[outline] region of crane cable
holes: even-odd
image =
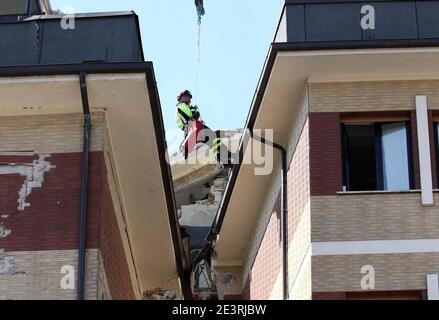
[[[195,102],[198,103],[198,99],[199,81],[200,61],[201,51],[201,20],[198,21],[197,41],[197,49],[196,66],[195,85]]]

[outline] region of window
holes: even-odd
[[[410,127],[408,122],[388,122],[384,123],[364,124],[342,124],[343,142],[343,175],[344,185],[347,191],[367,191],[378,190],[399,191],[410,190],[413,186],[413,178],[411,160],[411,150]]]

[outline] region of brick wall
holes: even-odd
[[[345,256],[318,256],[312,258],[312,274],[313,292],[364,292],[361,287],[361,279],[366,275],[361,273],[361,268],[366,265],[370,265],[374,267],[375,273],[375,290],[380,291],[407,290],[419,290],[426,289],[426,273],[439,273],[439,253],[420,253],[418,254],[355,255]]]
[[[104,180],[102,194],[102,206],[101,229],[100,246],[105,274],[109,289],[112,299],[121,300],[135,300],[135,295],[131,281],[127,258],[131,258],[126,255],[121,237],[115,210],[108,183],[106,177]]]
[[[5,268],[0,269],[0,299],[75,299],[77,290],[63,290],[60,285],[62,265],[70,265],[77,269],[79,238],[79,224],[83,134],[83,121],[81,114],[55,115],[14,117],[0,117],[0,201],[0,226],[8,232],[0,240],[0,260],[5,262]],[[91,155],[89,167],[86,275],[86,299],[104,298],[129,299],[135,298],[126,256],[110,191],[103,151],[105,125],[104,112],[92,113]],[[38,166],[44,162],[44,167]]]
[[[46,250],[44,251],[15,251],[7,252],[6,256],[13,260],[13,271],[9,274],[0,274],[0,300],[56,300],[60,299],[71,300],[76,300],[76,289],[62,289],[61,282],[66,274],[61,272],[63,266],[69,266],[74,268],[76,275],[77,273],[78,250]],[[98,269],[99,253],[98,249],[88,249],[86,253],[85,294],[85,298],[91,300],[96,299],[99,285],[98,276]]]
[[[9,207],[7,211],[2,211],[1,214],[10,214],[7,218],[1,219],[5,227],[13,231],[8,237],[0,239],[0,247],[7,251],[32,251],[55,250],[68,250],[77,249],[79,244],[79,217],[82,163],[82,153],[65,153],[61,154],[52,154],[47,159],[54,168],[44,174],[44,181],[41,187],[35,187],[25,201],[31,205],[22,211],[17,210],[19,194],[24,178],[16,175],[0,175],[2,181],[8,182],[8,189],[0,189],[0,195],[3,203],[3,191],[6,190]],[[92,152],[90,156],[90,168],[88,198],[87,248],[98,248],[100,209],[101,181],[103,161],[102,152]],[[31,162],[28,157],[17,157],[13,159],[15,164],[25,164]],[[0,163],[9,163],[10,157],[4,158],[0,156]]]
[[[248,287],[247,298],[251,300],[265,300],[271,298],[282,299],[279,295],[282,291],[281,283],[282,271],[281,267],[282,263],[281,257],[282,247],[281,249],[280,226],[280,191],[278,194],[277,200],[272,210],[271,217],[264,234],[264,237],[261,243],[248,279]]]
[[[17,213],[18,209],[17,196],[19,188],[24,184],[26,178],[18,174],[11,174],[9,175],[0,175],[0,188],[1,192],[0,205],[0,212],[4,215],[12,214]]]
[[[264,206],[261,210],[251,238],[248,245],[243,271],[243,290],[245,298],[254,299],[282,299],[282,279],[280,249],[279,218],[277,217],[276,200],[279,201],[279,191],[281,187],[280,178],[280,164],[275,164],[270,185],[268,185]],[[288,180],[288,209],[289,213],[288,226],[289,251],[288,255],[290,280],[290,286],[293,286],[295,277],[305,254],[307,247],[306,243],[310,243],[309,210],[309,162],[308,157],[309,153],[308,130],[308,95],[304,94],[303,102],[293,118],[287,146],[287,156],[289,165]],[[297,192],[301,189],[305,192]],[[309,289],[311,285],[309,280]]]
[[[424,81],[387,81],[336,83],[309,83],[310,99],[310,132],[311,200],[312,242],[335,241],[388,240],[415,239],[437,239],[439,235],[438,231],[437,206],[439,194],[434,194],[435,207],[422,207],[420,192],[386,193],[368,193],[337,195],[336,192],[341,190],[342,166],[341,161],[340,120],[338,114],[346,112],[369,112],[379,116],[381,112],[410,111],[411,115],[412,147],[415,188],[420,188],[418,149],[416,126],[415,95],[427,95],[430,119],[432,119],[432,109],[439,109],[439,80],[428,80]],[[425,290],[425,275],[429,272],[437,272],[437,264],[438,254],[428,254],[325,256],[312,257],[312,289],[314,298],[344,298],[344,292],[361,291],[360,280],[365,275],[360,272],[362,266],[369,264],[374,266],[377,274],[376,290]],[[437,187],[437,172],[434,145],[433,127],[431,126],[430,133],[433,180],[433,187]]]
[[[291,162],[288,176],[289,246],[289,277],[290,299],[309,299],[314,295],[327,292],[337,294],[349,291],[357,291],[359,268],[369,261],[376,263],[380,272],[386,275],[386,280],[381,283],[379,290],[425,290],[425,272],[436,272],[436,254],[428,254],[368,256],[346,256],[308,257],[312,233],[312,241],[331,241],[438,238],[437,207],[422,207],[418,192],[345,195],[336,195],[342,188],[342,158],[340,124],[340,112],[414,111],[416,95],[428,95],[429,109],[439,109],[439,81],[429,81],[394,81],[339,83],[309,83],[309,97],[293,118],[288,146],[288,157]],[[271,182],[267,189],[265,200],[248,245],[243,270],[243,297],[264,299],[280,296],[281,285],[280,276],[273,280],[277,261],[277,244],[274,240],[276,234],[273,230],[276,223],[273,213],[274,204],[280,185],[279,167],[275,166]],[[414,160],[415,177],[419,186],[419,166]],[[417,157],[417,144],[413,143],[413,159]],[[262,274],[262,266],[265,262],[266,274]],[[409,267],[405,270],[403,266],[407,262]],[[433,175],[438,175],[434,166]],[[435,204],[439,199],[435,193]],[[416,138],[416,130],[411,133]],[[397,285],[391,286],[393,280]]]
[[[328,195],[335,186],[327,186],[322,177],[333,174],[334,170],[341,170],[341,166],[330,168],[331,163],[338,161],[337,156],[341,155],[340,146],[340,134],[334,130],[340,130],[334,126],[335,120],[336,114],[342,112],[384,112],[407,110],[411,112],[412,150],[415,188],[420,189],[419,162],[416,122],[415,95],[427,95],[430,121],[430,136],[433,182],[433,187],[437,188],[436,152],[434,147],[434,132],[432,124],[432,112],[439,109],[439,80],[415,80],[411,81],[379,81],[324,83],[309,83],[310,125],[314,127],[311,131],[311,163],[320,156],[329,159],[329,163],[319,162],[327,167],[321,169],[318,165],[312,165],[311,172],[316,174],[317,179],[311,179],[313,195]],[[317,155],[312,152],[315,145],[321,149]],[[327,179],[337,185],[340,181],[334,180],[334,176]],[[321,125],[327,116],[327,125]],[[324,148],[328,144],[332,144],[331,147]]]
[[[309,115],[309,136],[310,154],[309,158],[310,166],[310,174],[311,196],[326,195],[334,195],[337,191],[341,191],[342,187],[342,162],[340,113],[334,112],[323,112],[315,113],[311,112]]]
[[[0,150],[2,154],[9,152],[14,152],[40,154],[71,153],[82,152],[83,136],[83,114],[68,114],[52,115],[34,116],[0,117]],[[103,144],[103,129],[105,120],[103,112],[92,112],[91,151],[101,151]]]
[[[415,95],[427,95],[429,109],[439,109],[439,80],[419,80],[417,81],[377,81],[355,82],[315,83],[309,83],[309,102],[310,112],[347,112],[370,111],[382,111],[411,110],[415,109]]]
[[[310,130],[310,119],[307,119],[302,128],[290,165],[288,175],[288,277],[289,281],[288,285],[289,291],[289,295],[291,299],[307,299],[311,294],[311,282],[304,274],[308,266],[305,260],[311,239],[310,229],[311,225],[310,214],[310,178],[311,174],[310,165],[310,141],[311,137]]]
[[[422,207],[421,202],[421,193],[406,193],[354,194],[335,196],[311,197],[312,227],[312,242],[320,241],[381,240],[422,239],[439,239],[439,220],[438,215],[439,193],[434,193],[434,201],[436,205],[432,207]]]

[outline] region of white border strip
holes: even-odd
[[[330,56],[351,55],[380,54],[378,55],[387,54],[391,54],[424,53],[438,53],[439,49],[436,47],[427,47],[423,48],[395,48],[373,49],[341,49],[321,50],[317,50],[311,51],[307,50],[303,51],[286,51],[277,53],[279,57],[299,57],[322,56]]]
[[[432,181],[432,174],[430,152],[430,145],[429,126],[427,104],[427,96],[416,96],[416,109],[417,129],[419,152],[420,173],[421,187],[422,201],[422,205],[426,206],[430,206],[434,204],[433,200]]]
[[[418,253],[439,253],[439,239],[421,239],[417,240],[385,240],[363,241],[348,241],[326,242],[312,242],[312,256],[343,255],[353,255],[376,254],[395,254]]]
[[[0,78],[0,84],[12,84],[35,83],[60,82],[79,82],[79,75],[71,74],[73,75],[54,75],[42,76],[36,75],[28,76],[10,77]],[[109,72],[110,73],[99,74],[95,74],[91,73],[87,75],[87,80],[93,81],[94,80],[145,80],[145,74],[141,72],[137,73],[117,74]]]
[[[439,300],[439,287],[438,274],[427,274],[426,279],[427,277],[427,284],[428,300]]]
[[[293,283],[290,287],[289,292],[289,300],[296,300],[299,298],[294,294],[301,282],[305,274],[306,268],[310,265],[312,252],[312,245],[310,244],[306,253],[302,261],[298,271],[295,276]]]

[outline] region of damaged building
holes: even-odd
[[[2,98],[0,115],[0,299],[173,299],[191,296],[189,284],[190,270],[183,248],[174,199],[170,168],[166,160],[166,145],[160,104],[152,63],[144,60],[137,15],[132,12],[81,14],[75,15],[75,28],[67,29],[62,27],[63,14],[52,12],[48,1],[5,0],[0,3],[0,94]]]
[[[309,299],[439,299],[439,188],[439,1],[286,0],[250,109],[244,130],[222,131],[220,138],[239,162],[226,167],[214,160],[202,163],[193,158],[210,149],[201,144],[186,158],[181,154],[168,155],[159,96],[152,62],[145,61],[137,15],[133,12],[94,13],[76,14],[74,26],[63,24],[64,14],[52,10],[48,0],[2,0],[0,7],[0,175],[0,299],[98,299],[143,300],[206,299],[282,300]],[[268,173],[259,171],[261,163],[244,161],[255,150],[265,150],[273,165]]]
[[[204,246],[206,238],[208,237],[220,206],[230,174],[230,169],[217,162],[211,154],[209,160],[209,149],[200,142],[197,149],[190,154],[188,159],[184,159],[183,153],[176,153],[171,156],[170,160],[175,196],[176,205],[179,219],[179,224],[188,242],[189,254],[192,265],[192,275],[191,284],[195,299],[218,299],[216,281],[213,277],[209,260],[196,261]],[[223,144],[229,147],[229,151],[236,152],[242,136],[242,130],[220,130]],[[197,161],[196,157],[202,153],[207,152],[206,161]]]
[[[244,299],[378,299],[439,300],[438,142],[439,104],[439,1],[370,1],[354,0],[314,1],[286,0],[276,34],[270,49],[246,124],[247,137],[242,139],[239,152],[246,155],[249,145],[274,145],[274,169],[270,175],[255,175],[255,164],[240,164],[233,168],[211,236],[206,243],[206,260],[210,256],[218,290],[223,298]],[[257,129],[263,132],[274,129],[273,139],[269,141],[252,133]],[[366,14],[373,22],[361,23]]]

